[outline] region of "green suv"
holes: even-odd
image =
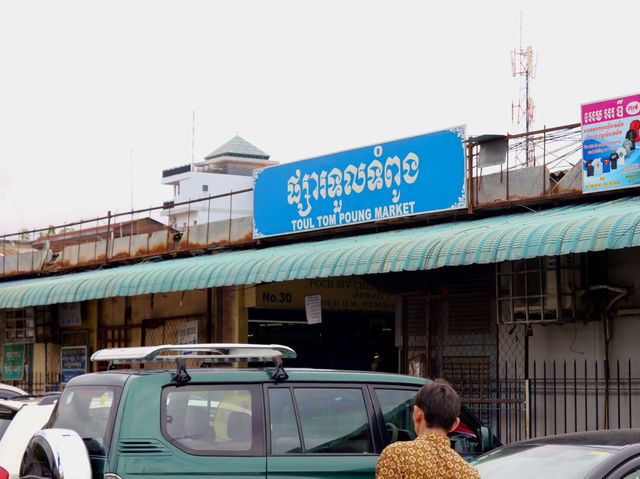
[[[282,360],[296,356],[290,348],[278,345],[199,344],[195,345],[174,345],[100,350],[92,355],[92,361],[109,361],[109,370],[75,377],[65,388],[46,428],[34,436],[23,458],[20,477],[62,477],[66,471],[82,469],[82,464],[91,464],[85,476],[101,479],[155,478],[169,476],[175,479],[213,477],[254,478],[340,478],[373,477],[378,456],[386,445],[395,441],[413,439],[412,404],[416,391],[427,380],[398,374],[310,369],[284,369]],[[452,446],[464,455],[473,456],[500,445],[477,418],[463,407],[460,428],[452,434]],[[72,440],[83,441],[86,448],[64,448],[60,443]],[[134,364],[141,369],[119,369],[120,363]],[[155,363],[168,369],[147,368],[147,363]],[[253,367],[229,367],[239,363]]]

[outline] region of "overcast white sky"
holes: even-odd
[[[636,1],[429,1],[375,0],[303,1],[138,1],[58,1],[0,0],[0,234],[74,221],[130,210],[133,183],[133,208],[144,208],[172,198],[171,188],[161,185],[161,170],[189,163],[192,155],[192,111],[196,111],[195,156],[197,161],[238,133],[282,163],[465,124],[469,135],[517,132],[511,121],[511,104],[517,97],[518,81],[512,77],[510,53],[520,42],[520,11],[524,16],[523,46],[531,44],[539,56],[537,75],[531,86],[536,107],[535,129],[580,121],[580,103],[640,92],[640,19]]]

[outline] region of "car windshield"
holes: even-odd
[[[96,386],[86,387],[67,387],[61,396],[49,427],[71,429],[77,432],[85,442],[90,455],[106,455],[119,392],[118,388],[103,386]]]
[[[512,479],[516,477],[520,479],[535,479],[543,477],[547,479],[575,479],[582,478],[610,455],[610,450],[596,447],[567,445],[524,445],[499,449],[471,462],[477,468],[482,479]]]

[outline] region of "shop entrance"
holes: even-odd
[[[307,324],[305,310],[285,310],[249,308],[249,343],[264,344],[274,343],[289,346],[297,352],[298,358],[286,361],[287,366],[357,370],[373,370],[391,372],[398,372],[398,352],[394,345],[394,312],[322,311],[322,324]]]

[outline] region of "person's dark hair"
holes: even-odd
[[[428,427],[439,427],[448,430],[452,427],[457,417],[459,417],[461,408],[461,402],[457,393],[445,379],[435,379],[433,382],[426,384],[420,388],[416,395],[415,404],[424,412],[426,421]]]

